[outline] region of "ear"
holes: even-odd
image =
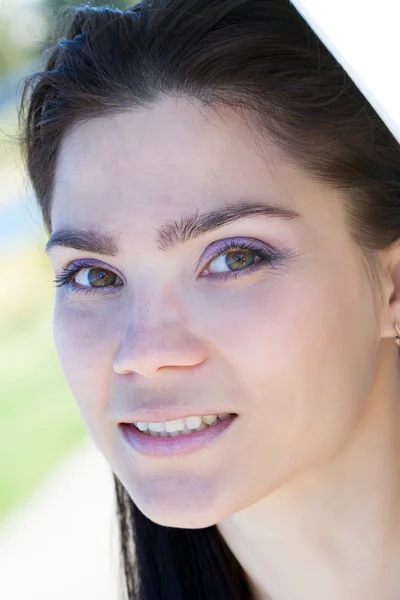
[[[381,273],[384,275],[381,278],[381,296],[383,315],[381,330],[382,337],[393,338],[398,334],[400,338],[400,241],[382,252],[380,257]],[[396,330],[396,323],[399,327],[399,331]]]

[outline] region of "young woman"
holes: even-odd
[[[340,65],[287,0],[146,0],[125,11],[79,7],[48,54],[44,70],[26,79],[20,110],[27,167],[50,237],[46,248],[55,273],[54,337],[63,371],[89,432],[114,473],[127,597],[131,600],[392,600],[400,597],[400,368],[396,333],[400,333],[400,146]]]

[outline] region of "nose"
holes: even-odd
[[[202,364],[206,358],[206,349],[204,341],[186,329],[181,324],[175,323],[153,324],[149,326],[143,325],[129,328],[115,356],[113,366],[116,373],[120,374],[135,373],[144,377],[151,378],[160,376],[165,370],[180,367],[192,367]]]

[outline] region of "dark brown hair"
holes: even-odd
[[[52,232],[51,215],[52,190],[60,142],[71,129],[84,120],[117,112],[149,107],[167,95],[184,96],[216,109],[220,106],[230,107],[284,151],[288,158],[308,172],[311,177],[344,192],[350,235],[373,264],[376,251],[390,247],[400,236],[400,155],[399,144],[351,79],[313,32],[288,0],[144,0],[125,11],[104,7],[81,6],[63,15],[64,31],[45,53],[45,67],[25,80],[20,107],[21,138],[27,167],[47,231]],[[245,573],[214,526],[195,530],[164,527],[152,522],[139,511],[118,479],[114,474],[125,585],[129,600],[251,600],[253,595]]]

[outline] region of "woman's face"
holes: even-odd
[[[75,235],[48,250],[57,277],[66,269],[80,269],[69,285],[57,287],[54,315],[54,337],[62,368],[90,435],[140,510],[150,519],[163,525],[193,528],[209,526],[265,497],[293,476],[327,461],[343,447],[360,419],[368,397],[378,342],[373,289],[359,249],[352,243],[346,229],[343,199],[333,190],[315,181],[289,163],[272,144],[258,140],[243,120],[229,110],[207,111],[184,99],[166,99],[150,109],[88,120],[63,140],[57,168],[51,216],[54,233],[64,228],[114,238],[115,253],[85,250]],[[134,410],[170,407],[186,414],[238,413],[231,426],[211,443],[189,454],[170,456],[144,456],[127,444],[119,423],[137,421]],[[268,214],[269,205],[299,213],[291,218]]]

